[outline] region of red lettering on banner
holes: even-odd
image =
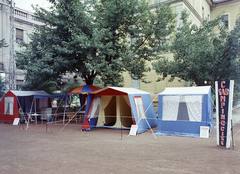
[[[222,131],[224,131],[225,127],[221,126],[220,129]]]
[[[218,89],[219,95],[221,96],[225,96],[229,95],[229,89]]]
[[[225,115],[223,114],[221,114],[221,119],[225,120]]]
[[[225,89],[225,94],[226,96],[229,95],[229,89]]]
[[[221,88],[225,88],[224,83],[225,85],[225,81],[222,81],[221,84]]]
[[[225,98],[227,97],[223,96],[220,96],[220,102],[225,102]]]
[[[221,81],[220,84],[219,88],[218,86],[218,91],[217,91],[219,95],[218,99],[219,103],[219,116],[218,114],[219,122],[219,131],[218,129],[219,133],[219,137],[218,137],[220,142],[219,143],[224,146],[226,140],[226,136],[223,136],[227,133],[225,132],[226,130],[226,122],[227,116],[225,115],[226,113],[225,114],[226,105],[228,105],[226,102],[227,98],[225,97],[229,95],[229,89],[227,89],[225,85],[226,85],[226,83],[225,81]]]
[[[221,107],[222,109],[225,105],[225,103],[223,102],[221,102]]]

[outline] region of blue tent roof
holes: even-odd
[[[18,97],[24,97],[31,96],[35,96],[35,98],[61,98],[65,96],[66,95],[51,95],[44,91],[45,90],[35,91],[23,91],[11,90],[12,93]]]

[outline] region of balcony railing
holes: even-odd
[[[29,21],[34,21],[41,22],[31,13],[30,13],[23,11],[20,9],[14,9],[14,14],[16,19],[17,18]]]

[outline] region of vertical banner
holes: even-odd
[[[234,81],[232,80],[228,80],[226,81],[215,81],[216,101],[216,116],[217,136],[217,145],[223,146],[227,148],[230,148],[231,130],[232,111],[233,97],[233,91]]]

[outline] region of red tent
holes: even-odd
[[[0,122],[10,123],[14,123],[13,122],[15,118],[19,118],[18,111],[17,98],[14,93],[13,93],[10,91],[8,91],[4,96],[0,102]]]
[[[18,109],[19,108],[21,108],[23,112],[28,114],[35,113],[43,107],[51,107],[51,103],[50,98],[61,98],[66,96],[64,95],[50,95],[44,91],[23,91],[9,90],[3,97],[1,101],[0,102],[0,122],[9,123],[13,123],[13,122],[15,118],[19,118]]]

